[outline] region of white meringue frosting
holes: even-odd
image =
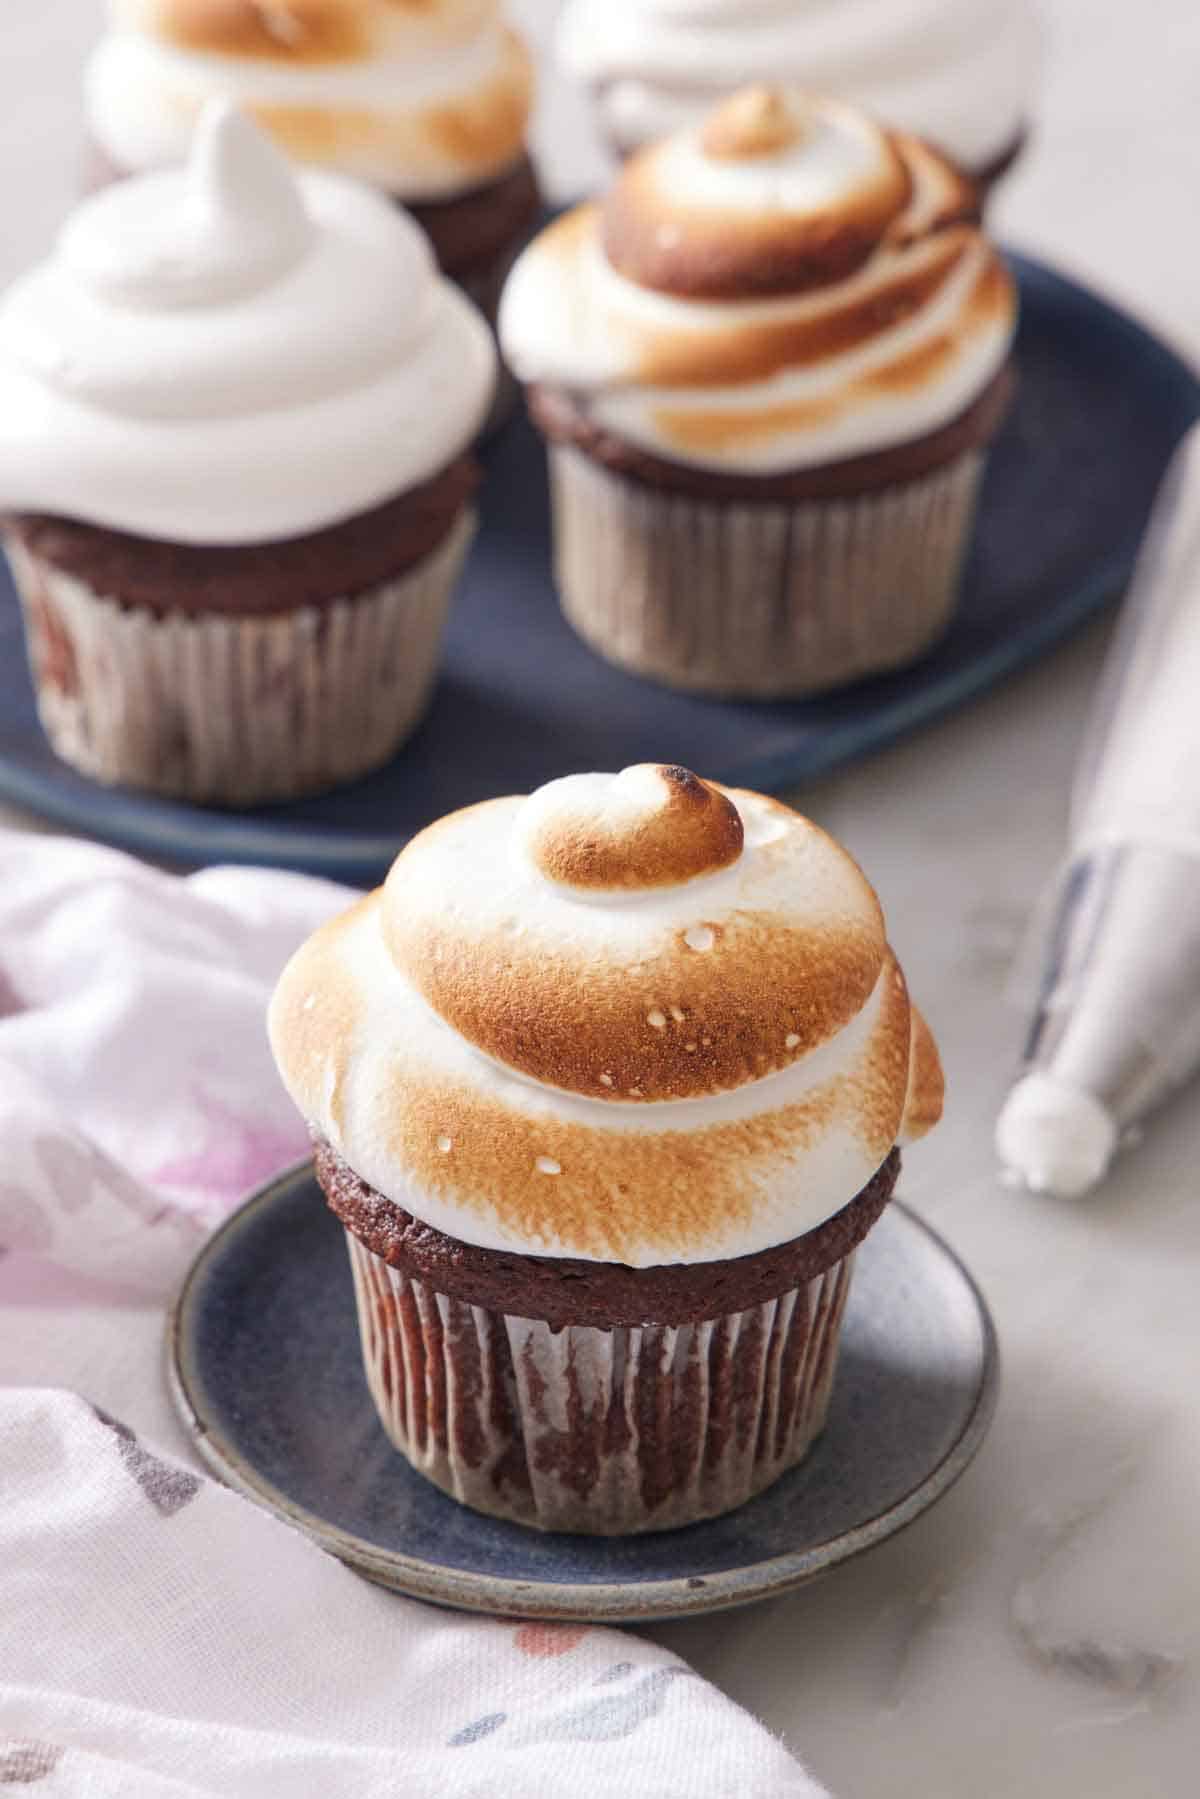
[[[938,1056],[888,947],[877,897],[851,858],[810,822],[774,800],[704,782],[681,768],[645,765],[614,775],[580,775],[452,814],[422,833],[399,855],[385,886],[308,940],[285,969],[269,1010],[272,1047],[286,1086],[306,1118],[364,1181],[429,1225],[483,1248],[645,1266],[738,1257],[793,1239],[842,1209],[872,1178],[898,1139],[923,1134],[941,1114]]]
[[[292,157],[378,184],[403,200],[430,200],[453,196],[498,177],[522,157],[532,96],[532,64],[522,40],[504,24],[498,0],[194,0],[109,0],[109,28],[90,60],[85,87],[89,127],[96,144],[118,169],[135,172],[182,161],[200,111],[211,99],[231,100],[269,131]]]
[[[1009,356],[1015,325],[1015,288],[998,255],[973,221],[973,193],[949,165],[917,140],[887,132],[844,104],[777,87],[758,87],[732,95],[705,122],[633,157],[603,202],[574,209],[543,232],[517,261],[503,296],[499,326],[504,355],[520,379],[568,389],[597,428],[676,462],[754,475],[809,469],[905,444],[949,424],[981,396]]]
[[[559,25],[558,50],[566,69],[596,89],[606,128],[617,143],[628,149],[693,124],[724,92],[750,82],[790,80],[855,103],[894,127],[925,137],[970,171],[981,171],[1011,147],[1027,120],[1037,56],[1037,33],[1029,0],[804,0],[567,0]]]
[[[7,510],[56,513],[166,541],[194,544],[261,542],[296,536],[342,521],[432,477],[471,442],[488,408],[495,377],[495,355],[488,328],[472,306],[438,274],[423,234],[394,206],[364,187],[328,175],[296,175],[270,141],[237,112],[217,104],[204,115],[188,167],[118,182],[84,204],[64,228],[52,257],[16,283],[0,301],[0,502]]]

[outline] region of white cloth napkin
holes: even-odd
[[[347,896],[329,884],[259,871],[211,869],[182,881],[91,845],[0,834],[0,1368],[0,1786],[36,1787],[40,1795],[248,1799],[511,1799],[568,1793],[575,1799],[821,1799],[821,1790],[758,1724],[660,1648],[614,1630],[476,1620],[381,1593],[268,1515],[196,1473],[162,1386],[162,1309],[205,1233],[244,1193],[304,1152],[305,1136],[271,1066],[262,1024],[268,992],[289,951]]]

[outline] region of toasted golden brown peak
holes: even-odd
[[[743,90],[724,102],[699,132],[682,133],[633,156],[602,205],[604,254],[620,273],[638,285],[682,297],[720,301],[797,294],[843,281],[863,265],[908,209],[915,183],[904,144],[861,113],[838,102],[783,89],[760,87]]]
[[[717,159],[739,160],[775,154],[798,143],[806,130],[802,108],[780,88],[764,85],[754,85],[740,90],[719,106],[706,122],[701,141],[706,154]]]
[[[528,853],[540,872],[555,884],[586,890],[635,891],[673,886],[731,865],[742,853],[744,834],[741,818],[731,801],[721,792],[683,767],[646,764],[627,769],[601,792],[577,790],[573,783],[553,783],[560,804],[545,806],[528,834]]]

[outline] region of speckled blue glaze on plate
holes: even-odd
[[[900,1204],[893,1203],[860,1249],[844,1326],[838,1373],[826,1432],[805,1462],[758,1498],[728,1516],[677,1530],[621,1539],[549,1534],[484,1517],[460,1506],[411,1470],[385,1439],[365,1383],[344,1234],[305,1163],[252,1197],[209,1241],[188,1275],[168,1325],[168,1377],[177,1407],[203,1458],[223,1480],[298,1527],[367,1576],[401,1593],[470,1610],[541,1619],[643,1621],[727,1608],[787,1590],[885,1539],[931,1505],[966,1468],[990,1423],[997,1376],[995,1339],[987,1308],[968,1274],[938,1237]]]
[[[529,790],[555,775],[646,760],[684,762],[715,778],[770,791],[790,787],[865,753],[966,701],[1045,650],[1118,595],[1127,580],[1158,481],[1177,441],[1200,412],[1200,381],[1184,363],[1143,328],[1090,292],[1037,263],[1016,257],[1022,304],[1019,396],[991,457],[959,615],[936,651],[912,669],[816,699],[766,705],[726,703],[671,692],[613,670],[583,647],[561,619],[550,578],[549,523],[544,457],[531,427],[518,418],[486,447],[481,529],[448,629],[444,670],[428,719],[387,768],[330,796],[244,813],[200,809],[87,782],[53,757],[37,725],[14,593],[0,567],[0,794],[62,823],[143,853],[189,864],[222,860],[294,867],[366,885],[380,879],[401,843],[435,816],[494,794]]]

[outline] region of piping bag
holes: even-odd
[[[1090,717],[1072,795],[1068,854],[1046,949],[1040,995],[1026,1047],[1024,1069],[997,1120],[996,1148],[1010,1177],[1033,1190],[1066,1196],[1085,1194],[1103,1178],[1120,1143],[1136,1134],[1145,1115],[1200,1067],[1200,425],[1195,425],[1177,449],[1163,481]]]

